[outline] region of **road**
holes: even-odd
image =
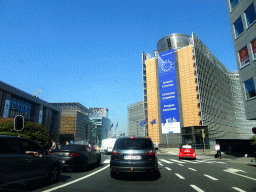
[[[227,192],[232,191],[238,191],[242,192],[247,191],[256,191],[256,169],[255,167],[238,164],[230,164],[225,161],[229,159],[216,159],[212,157],[204,156],[198,156],[197,160],[179,160],[177,155],[158,154],[159,166],[159,173],[153,177],[148,174],[143,173],[131,174],[120,174],[117,180],[110,177],[109,167],[110,155],[102,155],[102,162],[100,166],[91,166],[88,171],[84,172],[80,171],[74,172],[70,172],[64,171],[59,178],[59,182],[50,185],[42,181],[36,181],[25,186],[18,184],[4,188],[5,191],[22,191],[49,192],[53,191],[60,192],[79,192],[83,191],[90,192],[99,192],[104,191],[109,192],[132,191],[130,192],[144,191],[148,192],[152,191],[156,192],[185,191],[195,191],[202,192],[223,191]]]

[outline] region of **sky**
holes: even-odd
[[[1,0],[0,7],[0,80],[32,95],[37,93],[39,98],[48,102],[78,102],[88,108],[93,107],[109,108],[109,116],[115,127],[118,121],[118,127],[112,131],[118,134],[127,132],[127,106],[143,100],[142,61],[142,51],[153,55],[153,50],[157,50],[157,43],[162,37],[174,33],[182,33],[190,35],[194,32],[198,37],[228,69],[237,70],[235,54],[226,1],[220,0],[181,0],[177,1],[165,0],[100,0],[96,1],[82,0]]]

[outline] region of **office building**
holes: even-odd
[[[208,148],[213,148],[217,140],[219,142],[230,141],[225,143],[227,148],[235,143],[238,139],[248,139],[253,135],[248,131],[255,122],[248,122],[245,118],[245,113],[241,109],[244,104],[242,100],[241,87],[237,85],[239,77],[238,72],[229,70],[220,62],[193,32],[192,36],[181,34],[173,34],[166,36],[159,40],[153,57],[146,53],[142,52],[143,83],[144,89],[144,113],[146,120],[146,128],[148,132],[148,136],[155,142],[172,147],[179,147],[181,143],[187,142],[193,144],[199,148],[203,146],[203,141]]]
[[[60,110],[58,107],[54,106],[47,102],[34,95],[29,94],[6,83],[0,81],[0,118],[7,118],[13,120],[16,115],[22,115],[25,122],[30,121],[36,123],[43,124],[48,131],[48,133],[52,138],[54,140],[58,142],[59,137],[60,121]]]
[[[146,134],[145,129],[145,125],[142,126],[142,128],[140,124],[144,119],[143,102],[144,101],[139,101],[141,102],[138,102],[128,105],[127,112],[128,128],[127,132],[128,136],[145,136]]]
[[[61,113],[60,132],[60,143],[65,143],[65,141],[74,141],[85,140],[92,141],[92,131],[94,127],[94,124],[89,120],[89,116],[90,110],[85,107],[81,104],[77,102],[73,102],[75,103],[50,103],[53,105],[61,109]]]
[[[246,116],[248,120],[256,120],[256,67],[256,5],[256,0],[226,0],[227,2],[229,16],[235,51],[240,80],[243,92],[243,99],[245,103],[245,108]]]

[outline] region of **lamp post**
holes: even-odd
[[[133,119],[132,118],[133,121],[137,122],[137,138],[138,136],[138,121],[137,121]]]

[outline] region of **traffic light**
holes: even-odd
[[[23,129],[24,125],[24,117],[21,115],[17,115],[14,120],[14,129],[17,131],[21,131]]]
[[[256,127],[253,127],[252,130],[253,133],[256,134]]]

